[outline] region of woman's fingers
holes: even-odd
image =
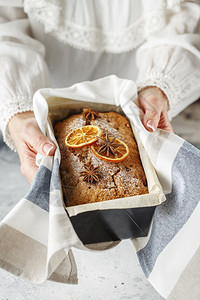
[[[149,105],[147,105],[144,109],[143,123],[146,129],[150,131],[155,131],[157,129],[160,119],[161,112],[161,108],[154,109],[153,107],[149,107]]]
[[[42,133],[34,117],[33,112],[23,112],[25,113],[20,113],[14,116],[9,122],[9,127],[10,133],[12,137],[15,142],[19,156],[21,165],[21,170],[22,174],[26,177],[29,183],[31,184],[36,173],[38,169],[36,165],[36,154],[39,153],[43,155],[49,155],[49,156],[53,155],[56,149],[56,145]]]
[[[35,120],[28,120],[28,122],[26,124],[22,133],[22,137],[26,143],[30,150],[36,153],[40,153],[42,155],[46,155],[50,156],[54,154],[56,149],[56,147],[54,143],[49,139],[45,136],[43,134],[39,128]]]
[[[139,104],[144,113],[143,116],[142,120],[143,124],[148,131],[155,131],[157,128],[159,123],[162,110],[162,106],[161,106],[160,102],[158,102],[155,96],[150,93],[141,93],[139,96]]]
[[[174,132],[174,131],[170,122],[167,114],[166,113],[162,113],[161,116],[158,126],[158,128],[162,128],[162,129],[167,131],[175,133]]]
[[[31,184],[38,170],[38,168],[36,165],[35,161],[36,157],[36,153],[32,151],[24,145],[23,145],[22,149],[19,150],[19,156],[21,164],[21,165],[20,169],[22,174],[26,177],[26,178],[30,185]]]
[[[37,172],[38,168],[36,165],[36,154],[39,153],[42,155],[46,155],[50,156],[54,154],[56,147],[54,143],[49,139],[45,136],[43,134],[37,124],[36,120],[34,119],[29,119],[31,120],[27,120],[25,127],[23,129],[21,134],[23,142],[22,145],[23,150],[20,150],[19,157],[20,155],[21,166],[21,170],[22,174],[26,177],[29,183],[31,184]]]
[[[161,129],[173,132],[173,129],[168,118],[167,112],[168,108],[168,102],[166,97],[158,88],[154,87],[149,87],[138,93],[139,94],[138,98],[139,102],[139,105],[143,112],[142,121],[143,124],[146,129],[151,132],[155,131],[157,128],[161,128]]]

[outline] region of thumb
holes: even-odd
[[[159,109],[146,109],[143,116],[143,123],[145,127],[148,131],[154,132],[157,128],[160,120],[161,112]]]
[[[159,123],[162,110],[162,106],[160,102],[158,99],[157,95],[153,95],[155,94],[151,92],[152,89],[148,89],[139,94],[139,104],[143,112],[142,122],[144,126],[147,130],[151,132],[156,130],[158,126]]]
[[[31,126],[31,130],[29,130],[29,134],[26,134],[29,148],[33,151],[41,154],[42,155],[52,156],[55,153],[56,147],[54,143],[44,135],[43,134],[38,126],[38,125],[33,124],[33,126]]]

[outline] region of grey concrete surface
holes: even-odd
[[[194,103],[188,107],[176,117],[171,122],[175,132],[177,134],[195,146],[200,149],[200,100],[199,100]]]

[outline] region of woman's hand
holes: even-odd
[[[26,177],[29,183],[31,184],[36,173],[38,169],[35,161],[37,153],[50,156],[54,154],[56,147],[54,143],[45,136],[43,134],[39,128],[32,112],[28,112],[20,113],[11,118],[8,125],[10,133],[16,145],[21,165],[21,170],[22,174]]]
[[[138,95],[139,105],[143,112],[142,118],[142,122],[144,126],[147,130],[152,132],[156,130],[158,128],[172,132],[173,132],[173,129],[168,118],[168,113],[167,115],[168,107],[168,101],[166,96],[165,95],[159,88],[155,87],[147,87],[139,91]]]

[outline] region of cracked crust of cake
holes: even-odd
[[[141,163],[137,145],[135,140],[129,123],[127,119],[115,112],[101,113],[99,111],[99,117],[93,120],[90,120],[90,124],[98,126],[102,128],[103,132],[119,139],[128,145],[129,149],[129,154],[125,160],[117,163],[107,162],[98,158],[91,152],[90,147],[86,146],[74,149],[65,145],[65,138],[68,133],[76,128],[86,125],[86,121],[82,114],[74,115],[69,117],[63,121],[56,124],[55,129],[55,134],[61,153],[61,163],[60,167],[61,181],[64,199],[66,206],[71,206],[120,198],[149,193],[148,191],[145,174]],[[84,172],[84,165],[89,163],[92,164],[94,168],[98,167],[99,181],[91,184],[84,180],[80,175],[83,170]]]

